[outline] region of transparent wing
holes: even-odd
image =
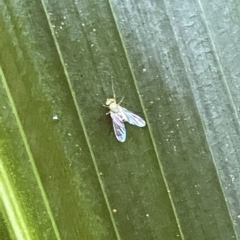
[[[123,142],[126,140],[126,129],[123,121],[116,113],[110,112],[110,113],[112,119],[114,132],[116,137],[118,141]]]
[[[124,113],[127,118],[127,120],[130,124],[135,125],[139,127],[143,127],[147,124],[146,123],[142,118],[130,111],[125,108],[122,108],[123,113]]]

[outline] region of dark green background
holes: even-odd
[[[0,233],[4,240],[14,239],[111,240],[115,239],[134,240],[172,240],[176,239],[191,240],[217,240],[240,239],[240,211],[239,124],[240,7],[239,2],[229,1],[176,1],[144,1],[94,0],[68,1],[59,0],[49,1],[18,1],[0,0],[0,138],[0,180],[1,206]],[[113,81],[118,101],[124,95],[123,105],[146,119],[147,127],[139,128],[127,125],[127,141],[121,144],[115,138],[110,120],[101,104],[113,94],[110,86]]]

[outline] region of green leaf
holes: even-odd
[[[239,198],[239,140],[238,68],[240,61],[239,54],[239,18],[238,7],[235,2],[226,2],[219,6],[213,2],[171,1],[96,1],[88,0],[76,2],[62,1],[31,1],[11,2],[0,0],[0,30],[2,37],[0,42],[0,185],[2,217],[0,232],[6,239],[132,239],[200,239],[238,239],[240,234],[239,215],[240,209]],[[114,135],[110,117],[104,114],[108,111],[101,106],[108,97],[112,97],[112,81],[118,102],[125,95],[122,105],[146,119],[147,125],[144,129],[126,124],[127,138],[125,143],[118,142]]]

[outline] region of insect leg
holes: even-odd
[[[121,104],[125,97],[126,96],[122,97],[119,103],[117,104],[120,105]]]

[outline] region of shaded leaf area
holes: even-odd
[[[1,160],[0,165],[1,197],[3,216],[7,216],[6,221],[9,225],[11,235],[17,239],[41,239],[44,237],[49,237],[54,239],[55,234],[48,214],[52,214],[48,210],[43,200],[44,195],[38,181],[39,177],[35,172],[35,166],[33,166],[31,153],[29,151],[29,146],[26,145],[25,136],[22,131],[22,127],[19,122],[15,107],[8,89],[5,84],[6,82],[5,76],[0,68],[0,92],[1,100],[0,123],[1,134],[0,145]],[[43,229],[49,229],[48,233],[46,232],[42,232]]]
[[[0,235],[3,240],[12,240],[13,238],[12,239],[9,233],[7,225],[5,221],[8,218],[3,216],[5,215],[3,214],[2,214],[4,209],[2,205],[1,207],[0,218]]]

